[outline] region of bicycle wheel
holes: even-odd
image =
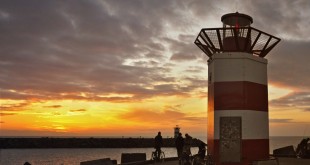
[[[152,152],[151,159],[152,160],[156,161],[154,160],[156,160],[156,156],[155,152]]]
[[[193,165],[199,165],[200,161],[198,156],[194,156],[192,162]]]
[[[192,160],[192,165],[205,165],[206,162],[203,160],[205,159],[203,159],[197,155],[195,155]]]
[[[164,152],[162,151],[161,150],[160,157],[160,162],[164,162],[165,156]]]
[[[184,164],[186,160],[182,158],[178,161],[180,161],[180,165],[184,165]]]
[[[206,165],[213,165],[214,164],[213,161],[212,157],[209,153],[207,156]]]
[[[185,152],[183,152],[182,155],[181,159],[181,163],[179,164],[184,165],[191,165],[191,160],[189,155]]]

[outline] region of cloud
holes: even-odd
[[[192,19],[182,18],[187,2],[169,1],[165,2],[151,1],[146,2],[140,1],[123,2],[117,1],[85,1],[71,3],[67,2],[55,2],[41,3],[37,1],[29,1],[25,3],[20,3],[16,1],[5,1],[0,9],[6,18],[0,20],[2,25],[0,46],[1,60],[0,66],[3,74],[0,75],[0,84],[2,88],[2,98],[22,100],[34,99],[91,99],[116,102],[138,100],[155,96],[178,95],[183,95],[182,88],[178,87],[176,79],[170,75],[168,68],[163,66],[171,60],[175,61],[194,60],[200,57],[201,52],[193,43],[195,36],[180,33],[176,39],[166,37],[166,32],[172,28],[179,31],[187,28],[179,25],[188,24]],[[107,95],[112,93],[125,94],[131,94],[133,97],[96,97],[100,95]],[[164,55],[167,50],[172,51],[172,57]],[[137,60],[131,65],[123,64],[130,60]],[[86,97],[79,97],[81,92],[90,94]],[[155,86],[160,82],[164,82],[168,86]],[[168,23],[170,27],[165,27]]]
[[[64,115],[62,113],[55,111],[57,112],[54,112],[50,113],[54,116],[59,116]]]
[[[12,113],[4,112],[0,112],[0,116],[8,116],[15,115],[17,113]]]
[[[185,115],[184,113],[176,111],[168,110],[166,110],[162,112],[158,112],[150,110],[146,110],[145,109],[141,110],[134,110],[124,114],[121,114],[120,117],[121,118],[128,120],[140,121],[149,122],[153,122],[157,123],[170,121],[173,120],[178,120],[184,117]]]
[[[63,106],[61,105],[52,105],[48,106],[42,106],[45,108],[61,108]]]
[[[310,45],[310,41],[287,41],[283,40],[278,46],[270,56],[268,68],[269,70],[269,78],[273,83],[291,88],[302,91],[310,91],[309,85],[310,83],[310,77],[306,75],[310,74],[310,67],[308,67],[308,61],[310,61],[310,57],[308,56],[308,52],[310,52],[310,47],[307,45]]]
[[[270,101],[270,105],[272,106],[279,107],[293,107],[299,109],[301,109],[305,111],[308,111],[310,107],[310,92],[293,92],[283,97],[276,99]]]
[[[0,107],[1,113],[0,111],[0,116],[9,116],[18,114],[18,112],[27,110],[27,107],[31,105],[32,103],[29,101],[25,102],[13,103],[1,103]]]
[[[205,70],[207,70],[207,68],[200,66],[191,66],[185,69],[187,70],[184,71],[191,73],[201,73]]]
[[[5,103],[0,105],[1,111],[21,111],[25,110],[26,107],[32,104],[30,103],[32,102],[23,102],[19,103],[7,103],[7,104]]]
[[[269,119],[269,122],[274,123],[291,123],[293,119]]]
[[[195,37],[196,36],[192,35],[183,36],[185,35],[180,35],[179,34],[178,39],[165,38],[164,40],[169,44],[169,48],[173,53],[171,57],[170,56],[170,60],[177,62],[181,62],[190,61],[196,60],[203,57],[202,55],[201,57],[202,52],[193,44],[194,39],[195,41]]]
[[[263,30],[264,29],[269,33],[277,35],[281,38],[286,39],[310,40],[310,31],[303,27],[307,27],[310,25],[309,21],[304,21],[310,16],[310,12],[303,12],[308,10],[310,6],[310,2],[305,0],[299,1],[292,1],[286,0],[284,1],[280,0],[276,0],[271,2],[267,0],[261,1],[248,1],[244,3],[241,8],[249,14],[253,16],[254,20],[254,26],[259,28]],[[271,23],[274,28],[269,28]]]
[[[206,116],[192,116],[192,114],[187,114],[189,113],[182,112],[179,110],[168,110],[172,108],[169,107],[168,109],[162,111],[158,110],[158,111],[143,109],[139,109],[127,112],[120,115],[118,116],[122,119],[128,120],[129,121],[133,121],[141,123],[154,124],[158,124],[162,125],[163,124],[169,126],[174,125],[178,123],[185,125],[189,127],[193,125],[200,124],[207,121],[207,120]]]
[[[206,75],[199,75],[204,68],[197,66],[196,63],[207,65],[205,61],[206,57],[198,47],[193,43],[200,29],[221,26],[220,18],[223,14],[236,11],[236,7],[227,1],[179,0],[162,1],[154,0],[143,1],[139,0],[124,1],[114,0],[98,1],[55,1],[43,2],[32,0],[25,2],[11,0],[1,2],[0,13],[0,33],[1,37],[0,46],[0,82],[2,99],[25,100],[74,99],[113,102],[135,102],[159,96],[191,96],[191,93],[207,87]],[[253,16],[254,22],[253,27],[260,29],[283,39],[266,58],[270,61],[268,67],[270,82],[292,88],[296,90],[309,92],[310,77],[306,76],[310,71],[308,66],[309,56],[310,35],[308,18],[310,13],[306,12],[310,6],[310,2],[306,1],[249,1],[241,3],[236,2],[240,12]],[[187,75],[175,74],[176,69],[182,62],[192,62],[193,64],[187,68],[182,68]],[[206,98],[206,92],[202,92],[201,96]],[[110,94],[119,94],[111,98]],[[271,104],[279,104],[275,102]]]
[[[177,111],[181,108],[179,107],[182,107],[182,104],[178,104],[174,105],[166,105],[165,104],[164,109],[168,110]]]
[[[116,17],[110,16],[104,8],[97,7],[97,2],[82,2],[71,4],[67,3],[55,2],[45,4],[30,0],[29,4],[25,4],[10,2],[4,3],[2,6],[10,16],[7,21],[2,23],[5,30],[1,31],[4,40],[0,43],[1,51],[1,66],[3,73],[1,77],[1,86],[5,89],[14,89],[18,91],[22,91],[19,97],[24,96],[25,99],[30,96],[45,98],[49,96],[55,97],[58,93],[63,92],[71,93],[76,91],[83,92],[99,91],[110,92],[114,91],[102,86],[98,86],[98,82],[105,84],[107,86],[125,81],[133,84],[140,80],[132,78],[132,74],[145,75],[136,67],[122,66],[122,57],[129,58],[139,54],[132,44],[133,43],[139,44],[139,40],[132,38],[134,36],[121,28],[121,21]],[[137,24],[132,24],[136,30],[142,30],[143,26],[137,22]],[[36,93],[45,94],[37,96],[32,94]],[[33,20],[34,22],[25,22],[24,20]],[[45,14],[39,14],[42,10]],[[40,10],[37,9],[39,4]]]
[[[73,110],[70,110],[70,112],[86,112],[88,110],[84,109],[77,109]]]

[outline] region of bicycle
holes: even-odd
[[[196,154],[193,158],[192,165],[214,165],[214,162],[212,158],[211,154],[207,154],[206,157],[202,158],[201,156],[197,154],[197,156]]]
[[[206,161],[206,165],[214,165],[214,162],[211,154],[207,154],[206,160],[204,161]]]
[[[157,157],[156,151],[153,151],[151,156],[151,160],[153,160],[155,162],[164,162],[165,157],[165,153],[161,150],[160,151],[159,157]]]
[[[191,165],[192,163],[192,157],[191,153],[183,151],[180,161],[180,165]]]
[[[201,156],[197,154],[198,155],[194,155],[193,158],[192,165],[206,165],[206,163],[205,159],[201,157]]]

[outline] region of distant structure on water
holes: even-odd
[[[177,138],[179,136],[180,130],[180,128],[177,124],[175,128],[174,126],[174,138]]]
[[[267,61],[264,57],[280,42],[280,39],[250,26],[253,22],[252,17],[237,12],[223,15],[221,19],[223,26],[222,28],[205,28],[200,31],[194,43],[209,57],[208,66],[208,151],[214,158],[215,164],[220,165],[224,164],[245,165],[251,164],[254,160],[269,159],[269,132],[268,109]]]

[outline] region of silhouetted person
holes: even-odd
[[[25,162],[24,165],[32,165],[28,162]]]
[[[190,136],[186,133],[185,135],[184,144],[183,151],[187,153],[189,156],[191,153],[190,149],[191,147],[192,137]]]
[[[177,150],[177,154],[179,159],[179,163],[182,163],[180,161],[182,154],[184,143],[184,138],[183,138],[181,133],[179,133],[175,141],[176,148]]]
[[[183,150],[182,156],[184,156],[186,160],[187,164],[189,162],[190,154],[191,156],[191,152],[190,148],[191,150],[192,137],[190,136],[186,133],[185,136]]]
[[[161,152],[161,148],[163,144],[163,140],[161,134],[161,132],[158,132],[158,134],[155,138],[155,150],[156,148],[155,153],[156,157],[159,161],[160,154]]]
[[[198,147],[198,156],[202,159],[204,159],[206,152],[205,143],[201,142],[200,143]]]
[[[306,138],[304,139],[299,143],[297,147],[296,152],[299,157],[304,158],[306,155],[308,142],[310,139],[310,138]]]

